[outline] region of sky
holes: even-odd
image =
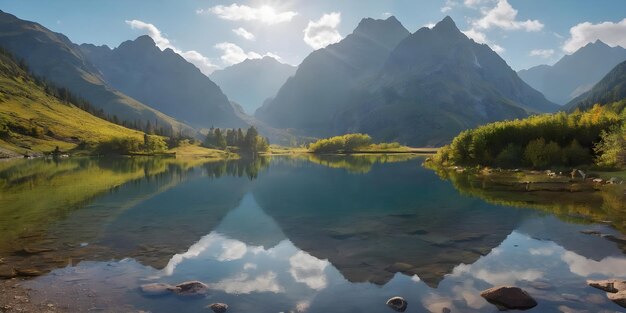
[[[272,56],[285,63],[297,65],[311,52],[340,40],[351,33],[363,17],[383,19],[393,15],[412,33],[422,27],[430,27],[448,15],[452,17],[462,31],[477,42],[490,45],[515,71],[542,64],[553,64],[566,54],[570,54],[586,44],[599,39],[612,46],[620,45],[626,48],[626,0],[313,0],[127,0],[53,0],[0,0],[0,9],[20,18],[37,22],[50,29],[64,34],[77,44],[88,43],[117,47],[123,41],[132,40],[141,35],[150,35],[161,49],[171,48],[207,74],[249,58]]]

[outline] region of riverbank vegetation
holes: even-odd
[[[355,134],[349,134],[322,139],[312,143],[308,147],[308,152],[316,154],[343,154],[366,153],[401,153],[420,152],[409,147],[403,146],[397,142],[389,143],[374,143],[370,135],[357,133]]]
[[[568,114],[564,112],[534,116],[524,119],[491,123],[477,128],[465,131],[454,138],[451,144],[442,148],[432,159],[434,163],[442,165],[475,166],[485,166],[507,168],[523,167],[541,169],[557,167],[589,166],[594,165],[606,168],[618,168],[626,166],[626,109],[626,100],[603,106],[597,105],[585,112],[578,111]]]

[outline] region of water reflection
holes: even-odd
[[[44,247],[52,250],[26,256],[17,249],[0,251],[12,267],[33,267],[50,273],[29,281],[26,286],[44,291],[47,299],[53,300],[80,312],[95,308],[109,312],[141,310],[155,312],[205,312],[207,303],[227,302],[233,312],[386,312],[385,300],[399,294],[409,300],[409,312],[441,312],[445,307],[455,312],[493,312],[497,309],[479,296],[480,291],[497,284],[515,284],[529,291],[540,303],[535,312],[551,312],[620,310],[601,293],[587,287],[584,279],[626,277],[626,258],[616,243],[580,232],[589,229],[618,237],[622,235],[604,224],[577,225],[534,210],[486,203],[478,198],[461,195],[447,181],[442,181],[431,171],[420,167],[421,160],[371,163],[367,171],[351,171],[302,159],[278,158],[269,161],[264,159],[180,165],[171,160],[146,163],[151,165],[123,164],[124,182],[97,185],[99,192],[84,196],[63,214],[32,226],[39,234],[31,239],[19,239],[32,247]],[[87,182],[91,174],[117,176],[114,164],[98,164],[117,161],[79,160],[66,163],[15,166],[2,177],[13,184],[21,177],[47,176],[56,181],[51,188],[77,188],[76,174]],[[177,283],[200,279],[212,289],[206,297],[184,298],[176,296],[146,297],[139,292],[138,285],[154,282]],[[45,180],[31,180],[33,194],[46,198]],[[3,188],[1,201],[19,198],[17,189]],[[62,206],[50,206],[52,211],[63,210]],[[38,171],[29,167],[42,166]]]
[[[568,250],[554,242],[536,239],[530,234],[514,231],[489,253],[470,264],[459,263],[440,282],[437,288],[432,288],[416,275],[395,274],[383,287],[372,283],[350,283],[332,263],[297,248],[289,239],[285,238],[272,247],[255,246],[215,231],[203,237],[184,252],[173,256],[164,269],[159,270],[127,259],[113,263],[84,262],[76,266],[57,270],[51,275],[29,282],[29,288],[44,288],[51,285],[71,291],[81,288],[119,304],[131,304],[134,308],[159,312],[169,312],[183,308],[187,312],[203,312],[206,304],[217,301],[227,302],[234,312],[386,312],[384,301],[392,295],[403,295],[410,303],[408,312],[440,312],[445,308],[458,312],[494,312],[495,308],[479,296],[480,291],[493,285],[510,284],[525,288],[541,302],[536,312],[566,312],[570,310],[586,310],[597,313],[605,309],[614,311],[619,308],[585,285],[585,278],[626,277],[623,265],[624,257],[608,257],[598,262]],[[142,296],[136,288],[139,284],[151,282],[175,283],[190,279],[198,279],[207,283],[211,289],[210,296],[198,299],[182,299],[173,295],[156,298]],[[272,220],[256,203],[251,195],[246,195],[240,206],[232,211],[233,215],[241,211],[253,213],[250,220],[263,216],[268,223]],[[278,232],[275,236],[281,235],[278,225],[265,225]],[[544,216],[527,221],[543,223]],[[621,255],[614,246],[608,254]],[[80,283],[74,282],[73,277],[82,277]],[[561,223],[556,219],[548,223]],[[230,212],[223,220],[230,219]],[[598,243],[602,238],[594,238]]]

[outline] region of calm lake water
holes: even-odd
[[[11,161],[0,164],[0,274],[12,268],[38,270],[42,275],[30,280],[24,285],[39,291],[41,296],[77,312],[97,311],[210,312],[205,306],[216,301],[229,304],[229,312],[394,312],[384,304],[391,296],[402,296],[410,303],[406,312],[441,312],[445,307],[454,312],[498,312],[497,308],[480,298],[479,292],[495,285],[515,285],[526,289],[540,304],[529,312],[621,312],[625,310],[606,299],[604,292],[586,286],[586,279],[626,278],[626,247],[617,241],[580,233],[584,230],[594,230],[620,238],[624,236],[606,224],[585,223],[581,218],[567,218],[545,210],[489,204],[477,196],[457,191],[451,182],[440,179],[433,171],[421,167],[422,158],[398,157],[343,157],[319,158],[308,156],[211,163],[165,159],[84,159]],[[193,298],[176,296],[146,297],[138,290],[139,285],[155,282],[174,284],[195,279],[210,285],[209,295]]]

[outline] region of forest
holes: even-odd
[[[564,112],[532,116],[527,118],[492,123],[462,132],[448,145],[439,150],[433,161],[445,165],[478,166],[488,166],[506,168],[526,167],[538,169],[586,165],[607,168],[617,168],[625,166],[626,140],[626,100],[603,106],[597,105],[584,112],[578,110],[569,114]]]

